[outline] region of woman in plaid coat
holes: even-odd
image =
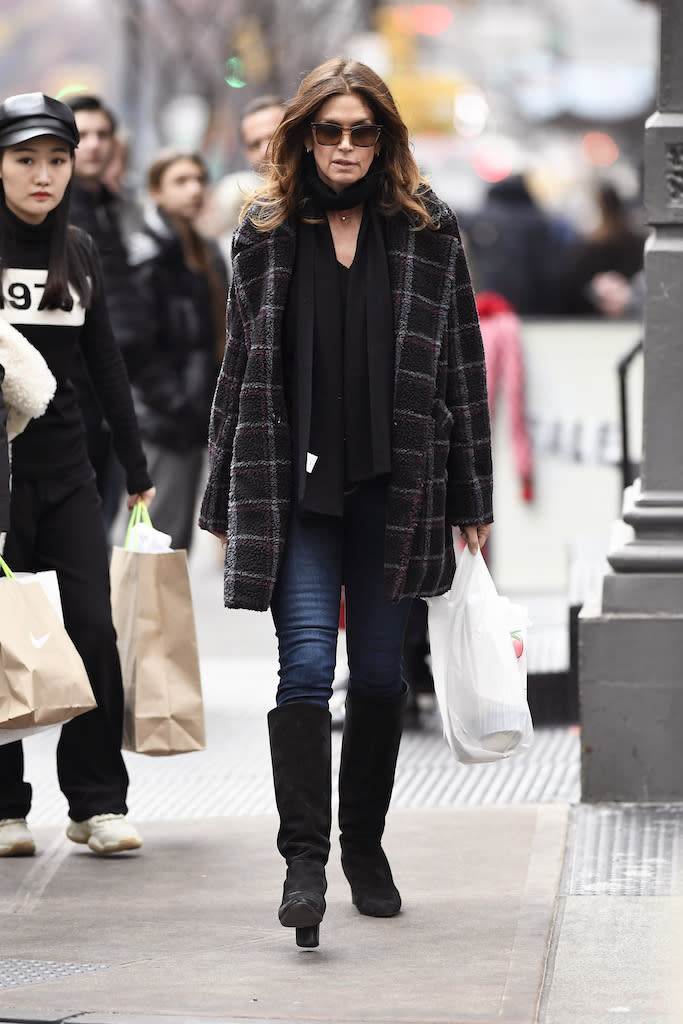
[[[334,675],[341,586],[345,585],[349,678],[339,783],[342,864],[358,911],[373,916],[393,916],[402,906],[381,841],[392,790],[406,697],[401,672],[402,637],[412,597],[447,592],[454,572],[452,527],[458,526],[473,550],[486,540],[492,519],[490,432],[483,352],[473,293],[455,216],[428,188],[411,155],[406,128],[385,83],[365,65],[335,57],[307,76],[273,137],[267,175],[233,240],[233,277],[228,306],[226,352],[215,395],[209,437],[210,469],[199,525],[220,537],[225,545],[225,606],[272,611],[279,642],[280,680],[269,726],[275,789],[280,821],[278,848],[288,864],[279,921],[297,929],[298,945],[316,945],[325,905],[325,873],[331,824],[329,699]]]

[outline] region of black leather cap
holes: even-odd
[[[67,105],[51,97],[39,92],[9,96],[0,106],[0,147],[8,147],[33,138],[46,135],[54,135],[76,147],[80,138],[73,113]]]

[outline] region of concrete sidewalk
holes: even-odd
[[[207,751],[163,760],[126,755],[131,777],[130,810],[146,841],[140,853],[101,859],[65,840],[66,807],[55,780],[55,731],[26,742],[27,776],[34,785],[34,805],[29,821],[39,843],[36,858],[0,860],[0,1021],[153,1024],[376,1022],[382,1024],[585,1024],[683,1022],[683,902],[679,889],[683,807],[586,807],[578,804],[579,737],[573,729],[538,730],[533,751],[510,761],[471,767],[457,765],[443,743],[437,714],[426,711],[421,729],[404,734],[385,843],[404,902],[403,913],[390,921],[361,917],[352,906],[333,838],[326,917],[318,950],[302,951],[276,918],[284,867],[275,847],[276,826],[265,721],[275,690],[275,649],[269,617],[221,611],[219,576],[209,562],[193,572],[207,719]],[[333,771],[338,763],[339,733],[333,741]]]
[[[165,1017],[175,1022],[379,1022],[466,1024],[602,1024],[623,1019],[631,1024],[681,1023],[682,902],[676,868],[683,819],[679,808],[610,807],[586,809],[550,804],[393,811],[386,844],[404,899],[404,911],[392,920],[362,918],[352,906],[334,843],[329,872],[328,906],[318,950],[297,949],[293,932],[276,921],[283,868],[274,846],[277,819],[271,815],[142,824],[146,842],[139,854],[101,859],[66,841],[61,830],[36,828],[40,851],[36,858],[5,861],[0,872],[0,1021],[77,1021],[83,1024],[161,1024]]]
[[[364,919],[352,906],[334,844],[329,873],[328,907],[317,951],[298,950],[292,930],[280,927],[276,913],[282,882],[282,863],[275,849],[276,818],[272,815],[144,824],[145,846],[141,854],[100,859],[68,842],[55,829],[36,830],[42,852],[37,858],[4,862],[0,879],[4,955],[9,944],[19,985],[0,993],[0,1012],[14,1010],[16,1019],[46,1019],[47,1010],[67,1015],[112,1013],[255,1019],[482,1022],[528,1023],[535,1020],[563,858],[568,807],[552,805],[395,812],[386,845],[404,897],[404,911],[394,920]]]

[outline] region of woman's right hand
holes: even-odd
[[[145,505],[148,508],[156,493],[156,487],[152,487],[139,493],[128,496],[127,505],[128,510],[131,511],[138,502],[142,501]]]
[[[491,531],[491,524],[483,524],[476,526],[474,525],[470,526],[458,527],[463,540],[464,540],[472,554],[476,554],[479,549],[483,547]]]
[[[216,537],[220,540],[222,547],[225,551],[227,543],[227,534],[210,531],[212,535]]]

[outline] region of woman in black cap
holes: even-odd
[[[126,472],[130,507],[140,499],[148,505],[154,494],[140,442],[126,371],[111,332],[100,282],[99,259],[89,236],[68,224],[71,181],[79,136],[71,109],[41,92],[10,97],[0,105],[0,317],[17,328],[44,357],[58,384],[45,415],[32,421],[12,444],[12,489],[5,559],[15,571],[57,570],[65,625],[86,666],[98,707],[63,726],[57,752],[58,778],[69,805],[68,837],[100,854],[139,848],[142,839],[125,817],[128,777],[121,754],[122,682],[110,607],[107,548],[101,508],[86,450],[82,420],[69,372],[79,346],[112,431],[118,457]],[[34,853],[35,846],[25,820],[31,804],[31,786],[23,780],[23,750],[20,742],[0,746],[0,856]]]

